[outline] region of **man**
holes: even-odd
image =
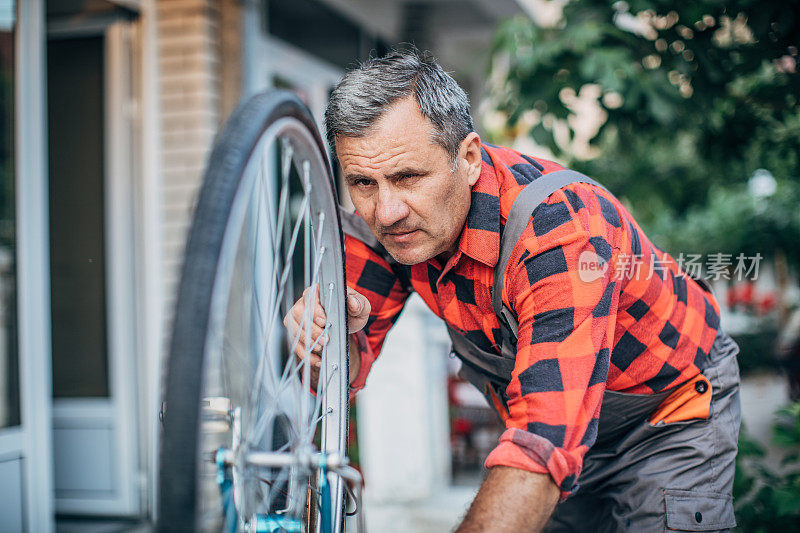
[[[413,51],[370,60],[346,74],[332,94],[325,118],[328,137],[363,227],[345,237],[351,330],[350,379],[353,390],[362,388],[385,337],[413,289],[447,325],[471,376],[489,376],[482,387],[505,421],[507,429],[485,462],[489,472],[458,531],[724,531],[734,525],[731,495],[740,414],[735,344],[719,328],[719,309],[712,295],[682,272],[672,257],[656,248],[617,199],[599,185],[576,182],[557,189],[539,204],[511,208],[527,185],[563,169],[554,163],[483,143],[474,131],[464,90],[430,58]],[[506,245],[511,217],[517,217],[525,209],[520,237]],[[284,320],[291,331],[296,331],[304,307],[301,299]],[[508,316],[498,317],[492,302],[494,288]],[[504,381],[489,370],[510,364]],[[324,310],[317,304],[316,317],[324,325]],[[469,352],[481,354],[482,360],[469,359]],[[318,348],[311,361],[319,365]],[[501,259],[501,245],[510,247]]]

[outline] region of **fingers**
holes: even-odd
[[[311,352],[307,350],[304,341],[304,336],[301,332],[297,345],[294,352],[295,360],[299,366],[300,375],[303,375],[304,362],[308,361],[310,373],[310,385],[312,389],[316,389],[318,385],[320,376],[322,363],[321,352],[321,343],[317,343]]]
[[[298,344],[295,350],[295,355],[298,361],[304,360],[307,357],[312,367],[319,368],[321,364],[321,350],[314,350],[310,352],[305,349],[305,346],[301,340]]]
[[[307,357],[313,368],[318,368],[321,363],[322,348],[328,343],[328,336],[324,333],[327,320],[326,314],[319,301],[319,295],[316,285],[306,289],[284,318],[283,322],[289,332],[289,341],[294,347],[294,353],[298,360],[302,360]],[[308,317],[305,312],[308,303],[314,303],[314,312]],[[306,328],[306,322],[310,317],[311,321]],[[309,293],[313,290],[313,296]]]
[[[317,286],[313,286],[306,289],[300,299],[298,299],[284,318],[283,323],[288,329],[292,324],[296,325],[303,324],[306,305],[309,300],[309,291]],[[314,307],[313,316],[313,323],[317,326],[321,328],[325,327],[327,320],[325,312],[319,301],[318,290],[314,296],[313,303]],[[296,327],[292,332],[296,332]]]
[[[287,326],[290,336],[290,342],[294,343],[299,333],[298,346],[305,346],[307,333],[310,339],[309,346],[311,349],[312,353],[321,353],[322,347],[328,343],[328,337],[325,333],[325,329],[313,323],[307,332],[304,324],[293,322]]]
[[[309,361],[318,364],[323,348],[327,343],[328,339],[324,332],[327,324],[327,316],[320,302],[318,287],[314,285],[305,290],[302,297],[297,301],[284,318],[284,324],[289,332],[292,343],[297,343],[294,352],[298,358],[302,359],[308,355],[315,356]],[[347,286],[346,308],[348,317],[348,329],[350,333],[356,333],[364,328],[369,318],[371,307],[369,300],[363,295]],[[313,313],[309,315],[306,312],[306,305],[314,305]],[[312,319],[307,332],[305,321],[310,318]]]
[[[371,308],[369,300],[363,295],[351,288],[347,286],[347,306],[348,314],[355,316],[360,316],[369,315]]]
[[[294,358],[295,364],[297,364],[296,370],[301,377],[304,376],[304,362],[308,360],[310,373],[310,384],[313,389],[316,389],[321,371],[321,358],[319,355],[307,353],[301,343],[299,343],[295,351]]]
[[[300,300],[293,307],[289,314],[290,314],[295,323],[300,324],[304,322],[305,306],[305,302]],[[323,327],[326,325],[326,315],[320,304],[316,303],[312,318],[314,326]]]
[[[296,339],[298,342],[297,349],[303,348],[305,351],[305,343],[309,342],[309,348],[312,353],[321,354],[322,347],[328,343],[328,336],[325,332],[325,328],[318,325],[318,322],[311,322],[307,328],[302,314],[298,317],[292,314],[285,323],[290,336],[290,341],[293,345]]]
[[[356,316],[360,315],[363,310],[364,306],[362,299],[358,293],[348,287],[347,306],[347,310],[349,315]]]
[[[326,323],[326,314],[320,302],[318,289],[316,285],[308,288],[303,292],[303,296],[295,304],[292,309],[293,314],[299,323],[302,322],[303,315],[306,305],[309,300],[309,292],[314,288],[314,293],[312,301],[314,306],[313,319],[315,324],[324,327]]]
[[[295,360],[300,365],[307,361],[309,362],[311,383],[312,387],[316,388],[321,370],[322,354],[322,346],[327,343],[327,336],[316,335],[316,340],[313,335],[310,341],[310,350],[306,347],[305,340],[306,336],[301,328],[299,331],[299,337],[293,336],[290,338],[290,342],[297,342],[294,351]],[[298,369],[302,371],[302,366]]]
[[[348,329],[350,333],[355,333],[364,328],[369,318],[371,307],[368,299],[348,286],[347,294]]]

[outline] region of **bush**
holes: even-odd
[[[785,452],[777,472],[765,464],[766,453],[763,447],[751,439],[742,428],[740,437],[733,493],[738,526],[735,531],[751,533],[800,532],[800,401],[778,411],[773,430],[773,443]]]

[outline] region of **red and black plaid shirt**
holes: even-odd
[[[719,325],[719,310],[715,299],[681,271],[674,259],[654,246],[622,204],[604,189],[576,182],[555,192],[537,208],[511,255],[505,277],[503,301],[517,316],[519,325],[515,368],[507,390],[509,413],[501,440],[486,460],[486,466],[504,465],[540,473],[549,473],[565,495],[573,490],[585,454],[596,440],[602,396],[606,389],[632,393],[653,393],[669,389],[691,379],[704,368]],[[490,299],[494,268],[499,258],[500,236],[513,201],[524,186],[541,175],[563,168],[546,160],[535,159],[506,148],[484,145],[482,171],[472,190],[470,211],[456,252],[444,266],[436,259],[403,268],[414,289],[435,313],[483,349],[500,353],[501,333]],[[347,283],[370,300],[372,309],[361,350],[361,369],[352,387],[362,388],[388,331],[400,313],[409,294],[388,263],[362,242],[350,236],[346,238]],[[580,255],[589,252],[608,262],[608,268],[590,281],[578,269]]]

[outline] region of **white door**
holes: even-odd
[[[14,135],[5,124],[14,124],[16,107],[12,98],[13,92],[14,59],[13,50],[16,27],[16,15],[14,1],[0,0],[0,89],[0,177],[0,481],[0,529],[12,532],[23,532],[24,473],[23,468],[25,457],[20,388],[19,353],[16,344],[17,331],[14,325],[16,321],[16,256],[17,234],[14,221],[15,201],[14,191],[16,183],[14,168]]]
[[[52,330],[54,484],[56,512],[64,514],[103,515],[136,515],[140,512],[139,480],[137,474],[136,345],[134,249],[131,141],[131,54],[129,23],[121,21],[102,27],[61,29],[48,35],[48,80],[50,243]]]
[[[53,528],[50,456],[50,412],[49,311],[47,295],[46,189],[43,93],[43,52],[41,44],[44,33],[44,0],[0,0],[0,532],[50,532]]]

